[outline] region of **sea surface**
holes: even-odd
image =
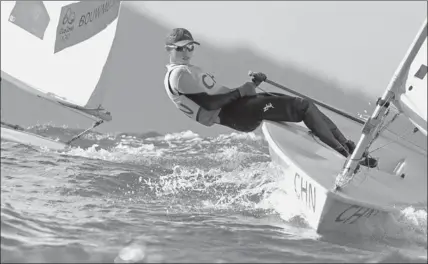
[[[208,262],[213,263],[248,262],[322,262],[326,263],[345,262],[376,263],[395,262],[400,263],[427,262],[427,205],[406,208],[396,216],[399,231],[394,240],[365,238],[355,242],[341,237],[327,239],[318,235],[311,229],[288,194],[282,187],[283,176],[270,159],[267,143],[260,132],[223,134],[216,137],[202,137],[188,130],[165,135],[156,133],[136,134],[103,134],[92,132],[76,142],[76,146],[69,150],[60,152],[30,147],[1,140],[1,263],[16,262],[133,263]],[[30,127],[30,131],[56,139],[68,139],[82,130],[44,125]]]

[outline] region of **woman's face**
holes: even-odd
[[[189,64],[192,57],[195,46],[192,44],[187,45],[182,47],[168,47],[170,51],[171,62],[173,62],[179,64]]]

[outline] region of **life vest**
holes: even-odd
[[[190,99],[178,90],[178,87],[172,87],[170,77],[173,70],[187,70],[192,76],[196,83],[188,87],[180,87],[180,89],[185,91],[187,94],[206,93],[211,95],[225,93],[230,91],[229,89],[217,84],[213,76],[202,71],[199,67],[190,65],[167,65],[167,72],[164,81],[164,85],[167,95],[177,108],[190,118],[204,125],[209,126],[213,123],[212,119],[217,117],[221,109],[209,111],[203,108]]]

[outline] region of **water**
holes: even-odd
[[[10,142],[1,141],[1,262],[114,262],[118,263],[171,262],[209,262],[213,263],[244,262],[427,262],[427,206],[404,209],[398,217],[401,233],[394,241],[365,239],[360,241],[348,241],[343,238],[329,239],[321,237],[308,227],[304,218],[282,187],[282,175],[270,160],[267,143],[260,133],[233,133],[211,138],[203,138],[189,131],[179,133],[163,135],[155,133],[137,135],[88,133],[73,149],[63,152],[38,149]],[[44,125],[32,127],[32,131],[52,138],[66,139],[80,131]]]

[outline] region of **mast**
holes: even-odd
[[[393,102],[399,94],[400,89],[405,83],[409,68],[412,62],[415,58],[419,50],[427,37],[427,21],[426,18],[422,26],[419,30],[409,49],[393,75],[382,97],[377,100],[376,107],[370,118],[366,122],[362,130],[362,133],[359,141],[352,155],[347,160],[344,168],[336,178],[336,181],[334,189],[336,190],[342,186],[341,181],[344,179],[350,180],[357,172],[359,167],[359,163],[368,149],[376,134],[378,132],[384,116],[385,116],[390,106],[391,102]]]

